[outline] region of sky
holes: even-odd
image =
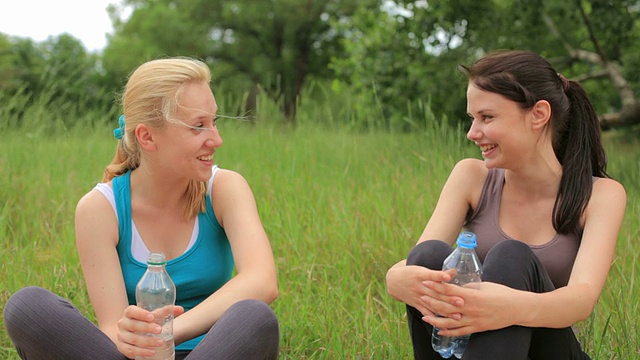
[[[0,32],[10,36],[15,36],[32,39],[37,42],[45,41],[49,36],[57,36],[63,33],[67,33],[80,40],[89,52],[99,51],[106,46],[106,34],[112,32],[111,22],[106,9],[109,4],[119,4],[120,0],[20,0],[18,1],[2,1],[0,8]]]

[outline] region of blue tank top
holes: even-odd
[[[184,306],[185,312],[190,310],[204,300],[230,280],[234,266],[230,245],[224,230],[215,218],[210,197],[207,193],[206,198],[206,213],[198,213],[199,230],[198,237],[193,246],[180,256],[168,261],[166,267],[169,274],[176,286],[176,305]],[[132,228],[130,185],[130,171],[113,179],[112,183],[119,223],[119,241],[117,245],[117,250],[124,279],[129,305],[135,305],[135,287],[148,266],[134,259],[131,250]],[[193,350],[203,338],[205,334],[175,346],[177,350]]]

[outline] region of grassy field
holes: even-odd
[[[462,132],[436,128],[423,132],[403,135],[378,132],[355,134],[345,130],[303,126],[294,130],[224,121],[220,125],[225,144],[216,154],[220,166],[238,171],[246,177],[254,190],[263,222],[270,237],[278,266],[280,297],[273,305],[281,324],[281,359],[410,359],[411,349],[403,306],[386,295],[384,279],[388,267],[405,256],[415,242],[429,216],[451,168],[462,157],[477,156],[477,150],[468,145]],[[73,130],[56,137],[25,131],[3,130],[0,150],[0,309],[15,290],[27,285],[39,285],[69,299],[85,314],[93,319],[74,245],[73,214],[76,201],[100,180],[103,168],[110,161],[115,145],[108,128],[99,131]],[[610,276],[600,301],[591,317],[579,326],[579,338],[593,359],[640,359],[640,333],[636,326],[640,315],[639,256],[640,248],[640,143],[619,137],[614,141],[609,137],[606,142],[610,159],[610,174],[624,183],[629,195],[627,213]],[[19,359],[10,342],[0,316],[0,359]]]

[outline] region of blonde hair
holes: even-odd
[[[173,118],[179,106],[178,101],[187,84],[194,83],[211,82],[210,70],[206,64],[198,60],[183,57],[152,60],[141,65],[130,75],[124,90],[122,101],[125,123],[122,136],[118,143],[115,154],[111,162],[105,169],[102,182],[106,182],[129,171],[137,168],[140,164],[141,151],[134,132],[138,124],[144,124],[152,128],[159,129],[165,126],[167,122],[174,122]],[[185,194],[186,199],[184,215],[187,219],[205,211],[205,202],[206,182],[191,180]]]

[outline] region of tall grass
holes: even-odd
[[[476,150],[466,143],[462,131],[434,125],[423,131],[407,134],[372,131],[364,133],[351,132],[336,123],[317,125],[324,116],[306,113],[307,120],[295,128],[283,128],[267,121],[255,124],[223,119],[219,124],[225,144],[216,154],[219,166],[241,172],[251,185],[256,197],[262,220],[272,243],[278,269],[280,296],[273,305],[281,326],[281,359],[411,359],[411,348],[403,305],[391,299],[386,293],[384,282],[386,269],[405,256],[418,238],[452,166],[461,158],[476,155]],[[78,126],[52,135],[27,129],[2,129],[0,145],[0,253],[0,308],[13,292],[26,285],[39,285],[69,299],[90,319],[94,319],[85,288],[74,244],[73,214],[76,201],[100,180],[103,168],[111,159],[116,144],[109,127],[84,128]],[[629,194],[628,208],[613,267],[600,301],[593,315],[579,326],[579,338],[593,359],[640,359],[640,336],[636,326],[640,313],[637,263],[640,251],[640,184],[640,144],[632,140],[620,141],[607,138],[611,174],[622,181]],[[0,317],[0,359],[18,359]]]

